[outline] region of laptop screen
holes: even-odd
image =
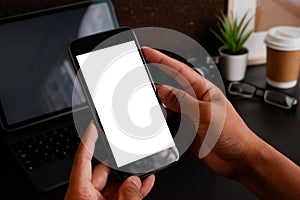
[[[116,26],[108,3],[96,3],[77,6],[73,6],[72,9],[61,9],[57,11],[49,12],[24,19],[20,19],[16,21],[3,23],[0,26],[0,58],[1,62],[0,66],[0,95],[2,122],[6,125],[12,125],[29,120],[34,121],[39,120],[44,116],[66,110],[72,108],[72,100],[75,105],[80,105],[85,103],[85,99],[83,94],[79,85],[75,87],[73,94],[73,84],[76,76],[70,59],[68,53],[68,45],[73,39],[94,33],[114,28]]]

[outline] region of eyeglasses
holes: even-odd
[[[295,106],[296,106],[298,102],[296,98],[288,95],[281,92],[263,89],[247,83],[235,82],[231,82],[228,88],[228,92],[232,95],[240,96],[245,98],[262,97],[265,102],[278,107],[285,109],[290,109]]]

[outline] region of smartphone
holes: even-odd
[[[179,158],[179,154],[173,139],[162,110],[160,101],[156,93],[156,89],[148,69],[139,44],[133,30],[127,27],[120,28],[100,33],[77,39],[70,44],[69,51],[71,57],[79,80],[91,109],[94,121],[100,135],[107,151],[109,166],[113,168],[119,178],[123,180],[129,176],[134,175],[142,177],[162,169],[176,162]]]

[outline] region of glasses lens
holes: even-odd
[[[278,106],[282,108],[289,109],[296,105],[297,105],[298,102],[296,98],[289,96],[285,94],[273,91],[267,90],[266,89],[264,96],[264,98],[265,102],[269,103],[273,105]]]
[[[256,90],[256,87],[246,83],[230,83],[228,90],[229,93],[233,95],[236,95],[248,98],[254,97],[253,96]]]

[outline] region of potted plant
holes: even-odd
[[[223,78],[230,81],[239,81],[244,79],[247,65],[248,53],[248,49],[243,46],[244,44],[250,36],[254,29],[246,30],[252,18],[246,20],[247,14],[246,12],[245,14],[239,22],[238,22],[237,18],[231,18],[224,15],[218,17],[219,25],[218,23],[220,34],[212,30],[211,31],[223,44],[223,46],[219,48],[220,60],[220,70]]]

